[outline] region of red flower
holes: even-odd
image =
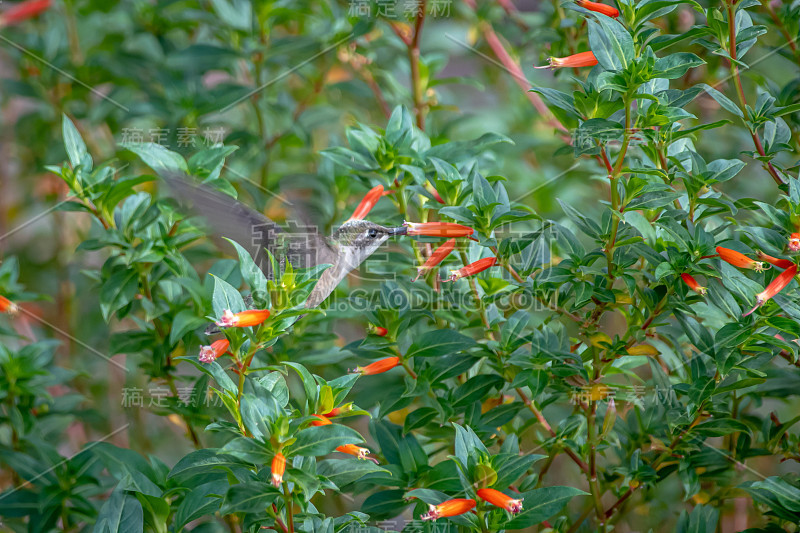
[[[474,262],[459,269],[451,271],[451,276],[444,281],[454,281],[464,277],[470,276],[481,272],[496,265],[497,259],[496,257],[487,257]]]
[[[521,512],[522,508],[522,499],[514,499],[503,493],[494,489],[488,488],[484,488],[477,491],[477,495],[482,499],[498,507],[501,507],[514,514]]]
[[[413,281],[416,281],[418,278],[426,273],[435,266],[442,262],[453,250],[456,242],[454,238],[451,238],[436,249],[422,266],[417,268],[417,275]]]
[[[437,237],[470,237],[475,232],[472,228],[455,223],[439,222],[417,223],[407,222],[403,224],[408,227],[407,235],[419,235]]]
[[[225,310],[221,319],[215,323],[216,325],[223,328],[234,327],[248,327],[258,325],[264,322],[270,315],[270,311],[265,309],[263,310],[257,310],[247,310],[234,314],[229,310]]]
[[[19,309],[17,305],[4,296],[0,295],[0,313],[16,314]]]
[[[0,15],[0,27],[15,24],[33,17],[49,8],[51,3],[50,0],[27,0],[14,5]]]
[[[788,240],[788,246],[789,250],[795,252],[800,251],[800,233],[792,233]]]
[[[762,272],[764,267],[763,263],[754,260],[737,251],[718,246],[716,249],[721,259],[730,264],[739,268],[753,269],[757,272]]]
[[[693,290],[699,294],[705,295],[707,290],[706,287],[700,286],[698,282],[689,274],[684,273],[680,276],[686,284]]]
[[[743,316],[747,316],[754,312],[755,310],[784,289],[795,276],[797,273],[797,265],[792,265],[774,279],[766,288],[766,289],[757,295],[757,302],[755,307],[748,312],[743,314]]]
[[[578,53],[567,57],[557,58],[559,57],[551,57],[548,59],[549,65],[533,67],[539,69],[546,68],[555,68],[570,67],[574,68],[598,65],[598,61],[592,51]]]
[[[198,360],[203,363],[211,363],[223,355],[228,351],[230,344],[227,339],[220,339],[207,346],[201,346],[200,351],[198,356]]]
[[[370,329],[370,333],[371,333],[378,336],[384,337],[388,334],[388,330],[384,327],[371,325]]]
[[[757,254],[759,259],[770,264],[779,268],[784,269],[788,268],[794,264],[793,262],[787,259],[779,259],[768,255],[760,251]]]
[[[364,219],[382,196],[383,196],[384,188],[382,185],[378,185],[370,190],[364,197],[351,216],[349,220],[357,220]]]
[[[619,16],[619,11],[614,7],[609,5],[591,1],[589,0],[576,0],[576,2],[579,6],[589,10],[603,14],[610,17],[614,17],[614,18]]]
[[[463,514],[473,509],[477,505],[474,499],[451,499],[435,506],[430,504],[429,512],[422,515],[421,520],[434,520],[441,517],[449,517]]]
[[[278,487],[280,486],[283,480],[283,476],[285,472],[286,463],[286,459],[284,455],[279,451],[274,457],[271,464],[272,482],[273,486]]]
[[[333,423],[326,417],[322,415],[314,414],[315,415],[311,415],[316,419],[311,421],[311,425],[316,427],[320,426],[329,425]]]
[[[353,372],[362,374],[363,375],[373,375],[383,373],[400,365],[400,358],[395,356],[391,357],[388,357],[372,363],[364,367],[357,367]]]

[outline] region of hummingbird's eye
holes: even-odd
[[[376,229],[372,228],[368,230],[368,236],[369,238],[373,238],[377,237],[378,233]]]

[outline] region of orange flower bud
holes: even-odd
[[[437,237],[468,237],[473,235],[474,231],[472,228],[455,223],[439,222],[417,223],[407,222],[403,224],[408,228],[407,235],[419,235]]]
[[[355,456],[360,459],[367,459],[370,452],[369,449],[357,446],[354,444],[347,444],[336,448],[336,451],[347,454]]]
[[[721,259],[730,264],[739,268],[753,269],[757,272],[762,272],[764,268],[763,263],[749,258],[740,252],[722,247],[715,247]]]
[[[451,276],[445,281],[454,281],[459,279],[465,277],[479,273],[496,265],[497,259],[496,257],[487,257],[474,262],[459,269],[451,271]]]
[[[779,259],[768,255],[758,250],[757,254],[759,259],[770,264],[779,268],[784,269],[788,268],[795,263],[787,259]]]
[[[589,10],[603,14],[607,16],[615,18],[619,16],[619,11],[614,7],[609,5],[591,1],[587,0],[576,0],[576,2],[579,6]]]
[[[416,281],[421,276],[440,263],[451,253],[455,246],[456,241],[453,237],[436,249],[422,266],[417,268],[417,275],[413,281]]]
[[[221,339],[214,341],[211,345],[205,346],[201,346],[200,351],[198,356],[198,360],[203,363],[211,363],[228,351],[230,344],[227,339]]]
[[[387,371],[400,365],[400,358],[395,356],[393,357],[388,357],[372,363],[364,367],[358,367],[352,372],[364,375],[370,375],[379,374]]]
[[[258,325],[264,322],[270,315],[270,311],[265,309],[263,310],[247,310],[234,314],[229,310],[225,310],[221,319],[215,323],[216,325],[223,328],[234,327],[248,327]]]
[[[323,416],[328,417],[334,417],[348,412],[352,410],[352,404],[349,403],[343,406],[334,408],[330,411],[326,413],[323,413]]]
[[[574,68],[598,65],[598,61],[592,51],[578,53],[567,57],[557,58],[559,57],[552,57],[548,58],[549,64],[544,66],[535,66],[534,68],[540,69],[547,68],[563,68],[561,67]]]
[[[427,182],[426,187],[427,191],[432,194],[434,198],[438,203],[443,204],[445,203],[438,192],[432,184],[428,183]]]
[[[278,487],[280,486],[283,480],[283,476],[285,472],[286,463],[286,459],[284,455],[279,451],[274,457],[271,464],[272,482],[273,486]]]
[[[333,423],[326,417],[322,415],[314,414],[315,415],[311,415],[316,419],[311,421],[311,425],[316,427],[319,426],[329,425]]]
[[[374,326],[374,325],[370,327],[370,333],[371,333],[378,336],[384,337],[388,334],[388,330],[386,328],[379,326]]]
[[[766,288],[766,289],[757,295],[757,302],[755,307],[748,312],[743,314],[743,316],[747,316],[754,312],[755,310],[784,289],[795,276],[797,273],[797,265],[793,265],[785,270],[772,281]]]
[[[16,314],[19,310],[17,305],[4,296],[0,295],[0,313]]]
[[[27,0],[19,3],[8,9],[0,15],[0,27],[11,25],[33,17],[49,8],[51,3],[50,0]]]
[[[788,246],[789,250],[795,252],[800,251],[800,233],[792,233],[788,240]]]
[[[501,507],[514,514],[521,512],[522,508],[522,499],[514,499],[503,493],[494,489],[488,488],[484,488],[477,491],[477,495],[482,499],[498,507]]]
[[[357,220],[364,219],[382,196],[384,192],[384,188],[382,185],[378,185],[370,190],[364,197],[353,213],[349,220]]]
[[[429,511],[421,516],[421,520],[434,520],[441,517],[449,517],[463,514],[473,509],[477,505],[474,499],[452,499],[435,506],[430,504]]]
[[[707,290],[706,287],[700,286],[698,282],[689,274],[684,273],[680,276],[686,284],[694,291],[701,295],[705,295]]]

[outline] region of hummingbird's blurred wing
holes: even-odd
[[[307,268],[326,263],[333,264],[337,254],[315,227],[294,224],[290,231],[285,231],[274,221],[230,196],[206,186],[192,181],[188,177],[175,173],[163,176],[180,204],[189,204],[193,211],[207,220],[215,234],[233,240],[249,251],[254,260],[269,278],[271,275],[270,263],[264,250],[269,250],[280,264],[288,260],[296,268]]]

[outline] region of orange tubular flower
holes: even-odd
[[[757,295],[757,302],[755,307],[748,312],[743,314],[743,316],[747,316],[754,312],[755,310],[784,289],[795,276],[797,273],[797,265],[792,265],[774,279],[766,288],[766,289]]]
[[[370,190],[364,197],[351,216],[349,220],[360,220],[365,218],[378,201],[384,195],[384,188],[382,185],[378,185]]]
[[[336,448],[336,451],[347,454],[355,456],[360,459],[367,459],[370,452],[369,449],[357,446],[354,444],[347,444]]]
[[[234,314],[229,310],[225,310],[221,319],[215,323],[216,325],[223,328],[234,327],[247,327],[259,325],[265,321],[270,315],[270,311],[265,309],[263,310],[257,310],[247,310]]]
[[[472,228],[462,225],[454,223],[440,222],[416,223],[408,222],[404,222],[404,226],[408,227],[407,235],[418,235],[436,237],[469,237],[473,235],[474,231]]]
[[[576,2],[579,6],[589,10],[603,14],[610,17],[615,18],[619,16],[619,11],[614,7],[609,5],[591,1],[587,0],[576,0]]]
[[[442,245],[438,247],[421,267],[417,267],[417,275],[413,281],[415,281],[434,267],[443,261],[453,250],[456,242],[454,238],[451,238]]]
[[[800,251],[800,233],[792,233],[788,240],[788,247],[790,251],[795,252]]]
[[[757,254],[759,259],[770,264],[779,268],[784,269],[788,268],[794,264],[793,262],[787,259],[779,259],[768,255],[758,250]]]
[[[4,296],[0,295],[0,313],[15,314],[18,310],[17,305]]]
[[[514,499],[503,493],[494,489],[488,488],[484,488],[477,491],[477,495],[482,499],[498,507],[503,508],[512,513],[516,514],[522,511],[522,499]]]
[[[540,69],[549,68],[574,68],[598,65],[598,61],[595,55],[590,51],[578,53],[567,57],[557,58],[559,57],[549,57],[549,64],[544,66],[535,66],[534,68]]]
[[[763,263],[754,260],[737,251],[718,246],[716,249],[721,259],[730,264],[739,268],[753,269],[757,272],[762,272],[764,268]]]
[[[680,276],[686,284],[694,291],[701,295],[705,295],[707,291],[706,287],[700,286],[698,282],[689,274],[684,273]]]
[[[228,351],[230,344],[227,339],[220,339],[207,346],[201,346],[198,358],[201,363],[211,363],[223,355]]]
[[[430,504],[429,512],[422,515],[421,520],[434,520],[441,517],[449,517],[463,514],[473,509],[477,505],[474,499],[452,499],[435,506]]]
[[[280,486],[283,480],[283,476],[285,472],[286,463],[286,459],[284,455],[279,451],[274,457],[271,464],[272,482],[273,486],[278,487]]]
[[[333,423],[326,417],[322,415],[314,414],[315,415],[311,415],[316,419],[312,421],[311,420],[311,425],[316,427],[320,426],[329,425]]]
[[[372,363],[364,367],[358,367],[352,371],[355,373],[359,373],[363,375],[373,375],[383,373],[400,365],[400,358],[395,356],[393,357],[388,357]]]
[[[487,257],[474,262],[459,269],[451,271],[451,276],[443,281],[454,281],[464,277],[470,276],[481,272],[496,265],[497,259],[496,257]]]
[[[33,17],[46,10],[50,7],[51,0],[28,0],[15,5],[4,12],[0,16],[0,27],[12,25]]]

